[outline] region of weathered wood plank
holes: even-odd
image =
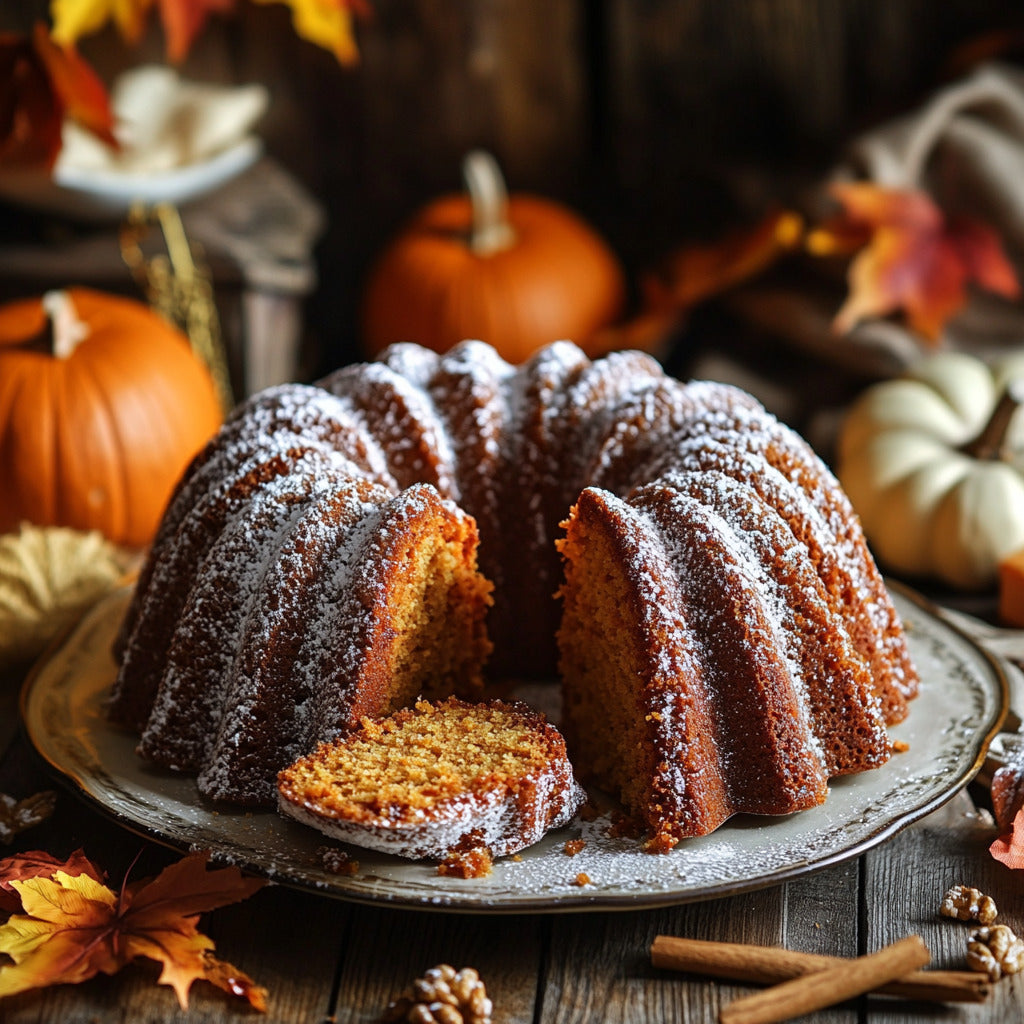
[[[269,990],[268,1019],[278,1021],[318,1021],[328,1014],[345,925],[352,907],[278,887],[268,887],[242,903],[222,908],[207,916],[202,927],[216,942],[218,956],[236,965]],[[200,1021],[216,1024],[252,1018],[244,1004],[201,982],[193,987],[188,1014],[180,1010],[171,988],[156,985],[156,966],[141,960],[111,978],[102,977],[76,986],[63,986],[4,999],[0,1017],[7,1024],[32,1024],[55,1021],[77,1024],[121,1021],[166,1024]],[[31,849],[42,849],[63,858],[79,847],[108,874],[108,883],[116,889],[129,868],[133,878],[154,876],[178,855],[115,826],[62,787],[58,787],[58,807],[52,819],[18,836],[9,848],[0,847],[0,855]],[[56,785],[32,756],[20,735],[0,759],[0,791],[21,796]]]
[[[641,1024],[651,1020],[712,1021],[722,1005],[751,991],[750,987],[657,970],[650,966],[649,949],[656,934],[671,934],[703,939],[775,945],[834,955],[855,955],[857,940],[857,870],[855,864],[839,866],[789,884],[718,901],[635,913],[598,914],[582,922],[578,915],[555,919],[554,924],[541,1019],[546,1024],[572,1024],[601,1019],[608,1024]],[[853,1024],[857,1013],[847,1007],[825,1011],[817,1018],[824,1024]]]
[[[216,943],[217,955],[240,968],[269,990],[266,1020],[278,1022],[318,1022],[327,1016],[347,909],[329,901],[278,888],[262,891],[245,903],[220,909],[206,918],[203,927]],[[200,981],[191,989],[189,1011],[181,1011],[171,988],[157,985],[158,966],[142,959],[112,977],[100,977],[76,986],[61,986],[4,999],[1,1016],[5,1024],[33,1024],[60,1021],[64,1024],[93,1024],[120,1021],[154,1024],[182,1024],[199,1021],[216,1024],[254,1019],[246,1003]]]
[[[345,1024],[375,1020],[388,1003],[428,969],[444,962],[456,968],[473,967],[478,971],[496,1008],[495,1019],[505,1024],[531,1024],[533,1016],[544,945],[545,918],[534,916],[490,916],[416,912],[363,907],[355,909],[347,929],[344,956],[333,1020]]]
[[[1019,878],[988,855],[987,849],[997,833],[988,820],[978,815],[965,792],[943,809],[864,857],[865,881],[864,898],[868,952],[914,932],[921,934],[933,955],[932,967],[963,970],[969,924],[941,917],[937,911],[947,887],[961,883],[977,887],[995,899],[1002,921],[1019,933],[1024,927]],[[1000,981],[987,1004],[959,1006],[956,1019],[964,1024],[1019,1020],[1024,992],[1024,978],[1020,974]],[[907,1007],[878,999],[870,1001],[870,1024],[914,1024],[937,1019],[935,1007]]]
[[[775,0],[769,3],[681,3],[676,0],[607,0],[607,106],[603,136],[608,175],[622,200],[621,244],[642,254],[688,234],[721,231],[722,220],[743,215],[747,207],[786,200],[779,190],[825,172],[854,132],[907,110],[942,82],[953,50],[976,34],[1019,22],[1019,12],[1003,0],[950,0],[939,5],[923,0],[892,3],[876,0]]]

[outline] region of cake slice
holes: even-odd
[[[278,775],[280,812],[344,842],[413,859],[445,859],[454,849],[485,848],[494,857],[512,854],[537,842],[547,831],[567,825],[586,798],[573,775],[562,736],[541,714],[521,703],[496,700],[476,705],[451,698],[433,703],[424,700],[381,720],[364,719],[357,730],[299,759]]]

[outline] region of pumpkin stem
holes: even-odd
[[[67,359],[90,333],[87,325],[78,317],[69,293],[61,290],[46,292],[42,299],[42,307],[47,316],[47,340],[50,353],[57,359]]]
[[[1005,390],[996,405],[988,421],[979,434],[974,440],[962,446],[962,450],[965,454],[978,459],[991,461],[1005,459],[1007,434],[1010,423],[1017,410],[1024,402],[1024,379],[1013,379],[1008,382]]]
[[[473,150],[463,160],[463,175],[472,206],[473,219],[469,244],[474,253],[481,256],[488,256],[511,246],[515,240],[515,233],[507,219],[508,192],[497,162],[491,154],[481,150]]]

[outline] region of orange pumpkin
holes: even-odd
[[[586,348],[589,337],[616,319],[624,304],[625,286],[621,266],[605,242],[577,216],[557,203],[529,195],[508,195],[493,157],[476,151],[467,157],[463,168],[469,194],[445,196],[427,205],[384,251],[369,278],[364,299],[363,322],[364,342],[371,355],[395,341],[413,341],[441,352],[467,337],[486,340],[511,362],[523,361],[539,348],[557,339],[572,339]]]
[[[173,486],[189,460],[221,423],[222,414],[212,377],[190,348],[187,338],[142,303],[78,287],[0,306],[0,533],[14,530],[21,521],[101,531],[114,542],[139,547],[151,541]]]

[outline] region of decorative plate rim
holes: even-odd
[[[814,815],[825,824],[826,835],[839,834],[850,822],[828,823],[828,808],[836,799],[835,789],[856,787],[869,795],[890,766],[900,767],[900,753],[879,770],[832,781],[833,793],[822,807],[777,819],[737,816],[710,836],[685,842],[669,855],[641,854],[636,840],[615,840],[620,845],[605,850],[607,818],[561,830],[522,854],[523,881],[507,895],[490,895],[488,880],[429,879],[422,864],[348,847],[362,867],[356,876],[332,875],[310,859],[313,848],[333,845],[317,832],[278,817],[273,811],[237,814],[200,806],[194,793],[190,813],[198,822],[201,842],[169,825],[152,806],[144,814],[132,809],[144,796],[159,804],[169,786],[176,791],[195,785],[186,777],[154,772],[138,762],[119,777],[116,758],[124,755],[120,747],[135,741],[79,706],[71,719],[76,728],[58,736],[48,729],[41,710],[57,691],[55,672],[70,658],[81,655],[97,628],[111,636],[111,620],[130,590],[125,587],[87,612],[79,625],[41,657],[22,687],[19,708],[27,737],[49,770],[78,796],[120,826],[175,850],[210,849],[214,860],[228,862],[289,887],[362,904],[459,913],[553,913],[645,909],[721,898],[768,887],[858,857],[941,806],[969,783],[983,765],[989,745],[1000,730],[1009,706],[1009,684],[1002,662],[942,616],[940,608],[905,585],[888,580],[895,604],[907,623],[912,652],[923,636],[964,671],[973,664],[973,689],[963,691],[981,701],[976,720],[964,725],[963,754],[908,806],[896,814],[881,792],[875,804],[885,813],[850,839],[804,855],[782,847],[783,862],[743,876],[692,886],[627,888],[615,883],[595,890],[566,881],[554,895],[530,894],[529,885],[538,876],[550,889],[552,872],[563,869],[567,879],[593,862],[602,867],[639,856],[651,867],[685,857],[694,843],[721,847],[729,857],[744,853],[743,835],[755,829],[769,839],[787,823],[807,844],[814,833]],[[254,824],[269,827],[274,841],[288,843],[284,860],[269,849],[251,848],[238,837]],[[561,850],[566,839],[581,835],[595,848],[593,856],[569,858]],[[70,678],[65,698],[85,688],[87,661],[80,676]],[[957,681],[951,677],[922,681],[923,694],[940,682],[943,692]],[[494,870],[519,871],[520,863],[502,857]],[[54,747],[71,743],[77,759],[71,762]],[[142,796],[124,800],[125,780]],[[401,881],[402,871],[421,879]]]

